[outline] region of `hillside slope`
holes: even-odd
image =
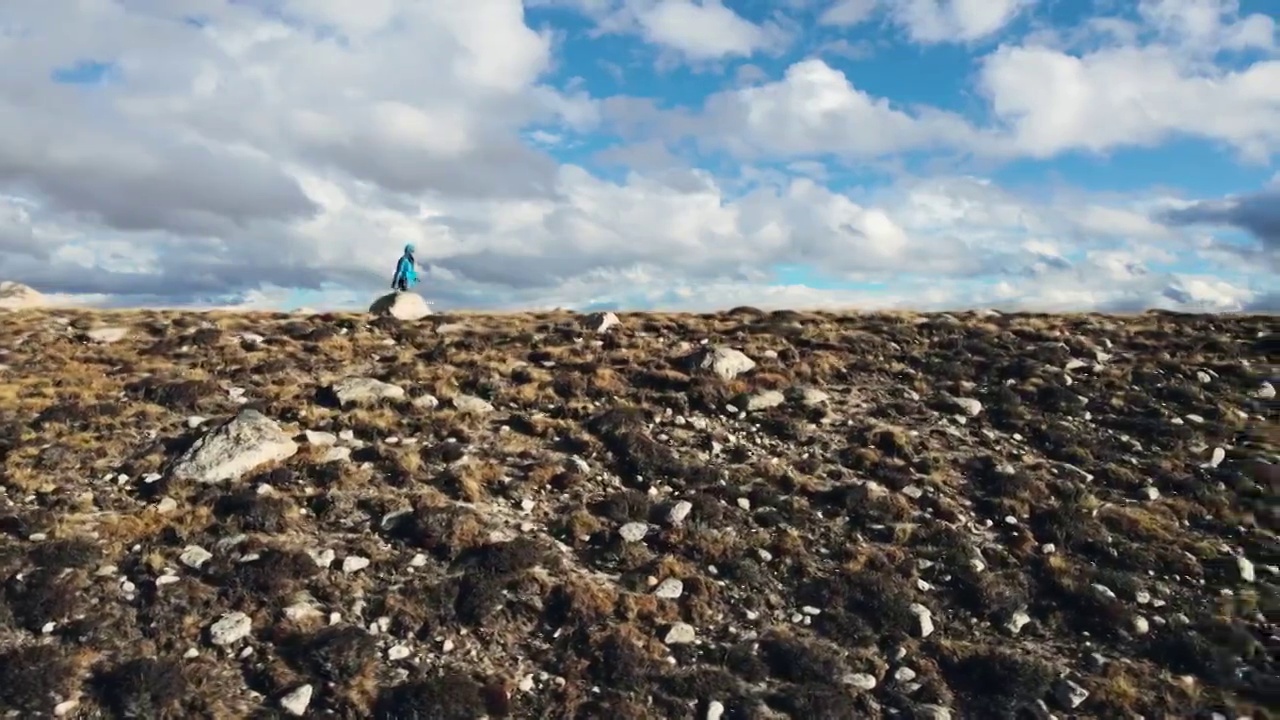
[[[23,312],[5,315],[0,350],[0,713],[31,717],[286,717],[295,712],[340,718],[759,718],[1264,717],[1277,705],[1277,432],[1268,378],[1277,348],[1270,317],[817,314],[738,309],[718,316],[623,314],[620,325],[596,334],[572,314],[435,316],[413,323],[346,315]]]

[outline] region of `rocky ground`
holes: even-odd
[[[1280,699],[1277,659],[1279,429],[1274,421],[1275,318],[1145,314],[1132,317],[771,313],[742,308],[719,315],[622,314],[618,325],[568,313],[380,319],[357,315],[262,315],[24,311],[0,315],[0,714],[12,717],[233,718],[255,717],[516,718],[1275,718]]]

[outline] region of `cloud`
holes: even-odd
[[[1245,231],[1257,240],[1261,246],[1254,248],[1232,246],[1230,250],[1253,261],[1263,263],[1280,272],[1280,187],[1274,187],[1259,193],[1219,200],[1201,201],[1159,213],[1158,220],[1174,226],[1208,225],[1229,227]]]
[[[987,38],[1001,30],[1021,13],[1035,4],[1036,0],[895,0],[891,5],[891,13],[896,22],[906,28],[911,39],[920,43],[969,42]]]
[[[585,65],[566,66],[566,32],[531,20],[520,0],[370,0],[359,8],[338,0],[274,0],[252,4],[204,0],[142,0],[85,4],[48,0],[10,0],[0,38],[0,278],[25,281],[43,292],[105,305],[365,305],[386,287],[399,246],[414,241],[428,267],[422,292],[444,307],[662,307],[773,306],[1131,308],[1153,305],[1229,309],[1271,303],[1259,271],[1202,226],[1246,228],[1274,246],[1266,195],[1207,204],[1152,191],[1107,195],[1068,189],[1026,194],[1003,188],[965,163],[1157,143],[1180,134],[1212,138],[1264,159],[1277,143],[1274,68],[1265,61],[1223,70],[1181,46],[1263,50],[1261,23],[1223,11],[1209,24],[1194,8],[1145,4],[1141,44],[1070,54],[1063,47],[1005,40],[978,68],[990,115],[880,98],[876,78],[847,74],[826,36],[795,48],[798,12],[855,15],[851,4],[793,2],[776,6],[668,0],[566,0],[591,20],[592,31],[572,41],[597,49],[628,40],[612,58],[636,78],[635,57],[685,62],[725,72],[676,73],[696,89],[638,86],[609,97],[593,96]],[[904,2],[877,7],[915,43],[993,40],[1027,10],[1021,3]],[[108,66],[107,74],[81,74],[73,84],[53,82],[55,69]],[[875,186],[850,180],[870,168],[885,170]],[[633,41],[645,42],[654,55],[630,56]]]
[[[703,115],[691,127],[707,142],[745,156],[760,154],[805,155],[833,153],[850,157],[873,157],[917,149],[946,148],[976,144],[979,133],[958,115],[929,108],[908,111],[856,88],[841,71],[814,57],[791,65],[780,80],[714,94],[707,100]]]

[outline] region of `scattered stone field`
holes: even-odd
[[[1280,430],[1274,391],[1280,343],[1274,316],[825,313],[737,309],[717,314],[432,314],[413,321],[357,314],[263,314],[25,310],[0,314],[0,717],[45,718],[706,719],[1279,718]]]

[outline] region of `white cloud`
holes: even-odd
[[[833,4],[826,8],[819,17],[819,21],[824,24],[842,26],[850,26],[859,24],[869,19],[877,9],[880,0],[835,0]]]
[[[637,19],[645,38],[651,42],[674,49],[695,60],[719,59],[728,56],[748,56],[775,43],[778,38],[775,34],[742,18],[718,0],[663,0],[638,12]]]
[[[1190,135],[1226,143],[1251,160],[1264,162],[1280,149],[1280,61],[1259,62],[1239,71],[1189,68],[1171,48],[1157,46],[1108,48],[1079,57],[1045,47],[1004,46],[986,58],[981,71],[980,88],[989,99],[995,116],[1010,129],[1008,153],[1043,158],[1076,149],[1100,152],[1123,146],[1151,146],[1177,136]]]
[[[891,14],[898,23],[906,28],[910,38],[920,43],[967,42],[988,38],[1004,28],[1021,13],[1035,4],[1036,0],[892,0]]]
[[[909,113],[854,87],[844,74],[820,59],[809,59],[792,64],[780,80],[716,94],[708,99],[701,132],[706,139],[744,154],[771,153],[790,155],[834,153],[855,157],[877,156],[914,149],[962,146],[976,141],[977,134],[960,116],[926,108]]]
[[[837,192],[824,184],[844,179],[829,155],[856,166],[921,150],[1046,155],[1074,148],[1104,149],[1190,131],[1255,149],[1276,143],[1274,67],[1264,64],[1223,77],[1161,45],[1072,57],[1047,47],[1003,47],[983,68],[985,85],[1005,132],[953,113],[892,103],[855,86],[836,66],[812,57],[793,62],[779,79],[728,72],[702,111],[663,111],[642,98],[593,98],[578,85],[545,84],[558,59],[553,33],[530,28],[519,0],[371,0],[359,11],[339,0],[279,0],[273,12],[211,0],[153,0],[92,4],[44,0],[9,0],[0,57],[0,278],[28,282],[48,294],[106,304],[362,305],[385,288],[399,247],[412,240],[431,267],[422,291],[445,305],[520,307],[585,306],[594,303],[708,308],[729,304],[953,307],[975,305],[1129,308],[1150,304],[1245,305],[1258,297],[1257,276],[1239,268],[1231,277],[1183,277],[1170,273],[1171,260],[1210,250],[1192,243],[1196,232],[1150,220],[1158,209],[1216,208],[1173,199],[1062,194],[1034,201],[973,175],[945,171],[919,176],[900,171],[895,183],[877,192]],[[666,0],[573,0],[608,33],[628,33],[688,61],[706,63],[778,51],[791,40],[786,18],[752,22],[719,3]],[[901,3],[889,15],[925,43],[946,28],[952,39],[990,38],[1008,24],[1014,5]],[[738,155],[740,167],[721,175],[689,168],[677,140],[689,135]],[[48,73],[85,58],[114,63],[113,82],[95,87],[54,86]],[[857,283],[858,291],[769,286],[771,267],[817,266],[835,283]],[[605,177],[554,159],[538,147],[593,153],[624,173]],[[1203,212],[1199,218],[1257,230],[1271,218],[1253,200],[1242,212]],[[604,119],[627,129],[628,142],[601,152],[587,135]],[[1225,44],[1240,31],[1183,31],[1175,18],[1164,35]],[[1146,62],[1134,77],[1123,71],[1133,61]],[[1192,113],[1205,105],[1240,112]]]

